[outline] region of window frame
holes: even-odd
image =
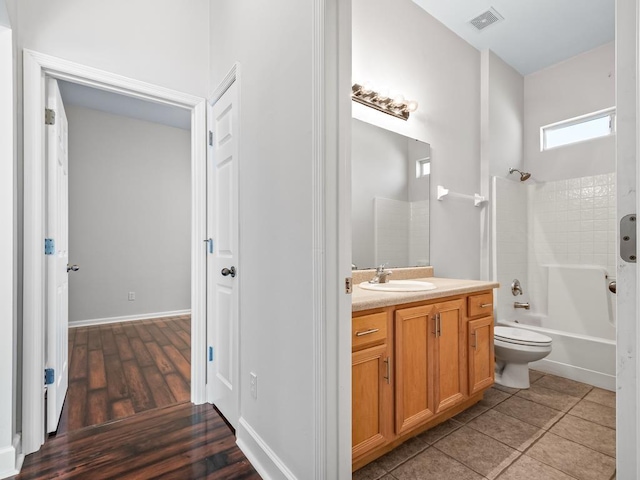
[[[601,138],[605,138],[616,134],[616,107],[610,107],[601,110],[565,120],[557,122],[540,127],[540,151],[543,152],[581,143]],[[546,135],[547,132],[554,131],[593,121],[608,117],[610,121],[609,134],[589,138],[559,145],[548,147]]]

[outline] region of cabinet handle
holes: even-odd
[[[390,357],[386,357],[386,358],[384,361],[386,365],[386,376],[382,377],[386,380],[387,384],[390,384],[391,374],[391,361]]]
[[[366,335],[375,333],[379,331],[378,327],[373,329],[371,329],[359,332],[356,332],[355,336],[360,337]]]
[[[492,305],[492,303],[485,303],[487,304],[482,304],[481,303],[480,308],[484,308],[491,307]]]
[[[441,327],[441,317],[440,313],[437,313],[436,316],[437,323],[437,327],[436,331],[437,335],[435,336],[442,336]]]
[[[477,350],[477,332],[475,331],[470,334],[473,336],[474,341],[472,345],[472,346],[476,352]]]

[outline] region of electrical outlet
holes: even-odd
[[[250,390],[251,396],[255,399],[257,399],[257,376],[254,372],[250,372]]]
[[[128,300],[131,301],[135,301],[136,298],[135,293],[136,292],[128,292]]]

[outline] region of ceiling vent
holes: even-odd
[[[504,19],[492,6],[490,9],[473,18],[470,22],[477,30],[481,31],[487,27],[496,23]]]

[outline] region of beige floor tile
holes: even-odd
[[[572,380],[548,374],[542,377],[535,382],[535,385],[558,391],[572,396],[581,398],[588,394],[593,388],[592,386]]]
[[[572,480],[573,478],[560,471],[542,463],[526,455],[523,455],[519,458],[498,477],[498,480]]]
[[[378,480],[388,473],[378,462],[378,460],[373,462],[352,473],[352,480]]]
[[[483,413],[490,408],[480,403],[478,403],[467,409],[452,418],[457,421],[464,424]]]
[[[570,414],[584,419],[610,428],[615,429],[616,425],[616,409],[609,407],[587,400],[581,400],[574,408],[570,410]]]
[[[610,391],[598,388],[594,388],[584,399],[612,408],[616,408],[616,396],[615,392]]]
[[[390,474],[388,474],[386,475],[379,480],[398,480],[395,477]]]
[[[533,383],[543,376],[546,375],[542,372],[530,369],[529,371],[529,375],[530,383]]]
[[[494,410],[513,417],[535,426],[545,429],[549,428],[558,420],[562,417],[563,413],[557,410],[526,400],[517,396],[513,396],[496,406]]]
[[[497,389],[491,388],[484,392],[483,399],[478,404],[491,408],[505,400],[511,396],[510,394]]]
[[[428,448],[391,472],[394,477],[398,480],[443,480],[447,479],[464,480],[480,480],[484,478],[464,465],[434,448]]]
[[[552,408],[566,412],[579,402],[580,398],[539,386],[534,382],[529,389],[518,392],[515,396]]]
[[[399,465],[429,446],[424,441],[416,437],[415,437],[408,440],[390,452],[375,461],[387,472],[390,472]]]
[[[468,423],[469,427],[479,431],[517,450],[523,451],[542,435],[545,431],[535,426],[529,424],[510,416],[506,415],[494,410],[489,410]]]
[[[548,432],[527,451],[527,455],[538,460],[580,480],[598,480],[609,479],[615,471],[615,459]]]
[[[418,438],[430,445],[436,442],[445,436],[457,429],[461,427],[463,424],[452,419],[450,419],[419,435]]]
[[[573,441],[615,458],[616,454],[616,434],[615,430],[597,424],[571,415],[566,415],[548,431],[567,439]]]
[[[493,479],[505,468],[519,456],[519,452],[471,428],[464,426],[437,442],[434,447],[475,471],[488,478]]]
[[[503,391],[507,393],[513,394],[517,393],[520,389],[516,388],[508,387],[500,385],[496,383],[496,384],[493,385],[493,388]]]

